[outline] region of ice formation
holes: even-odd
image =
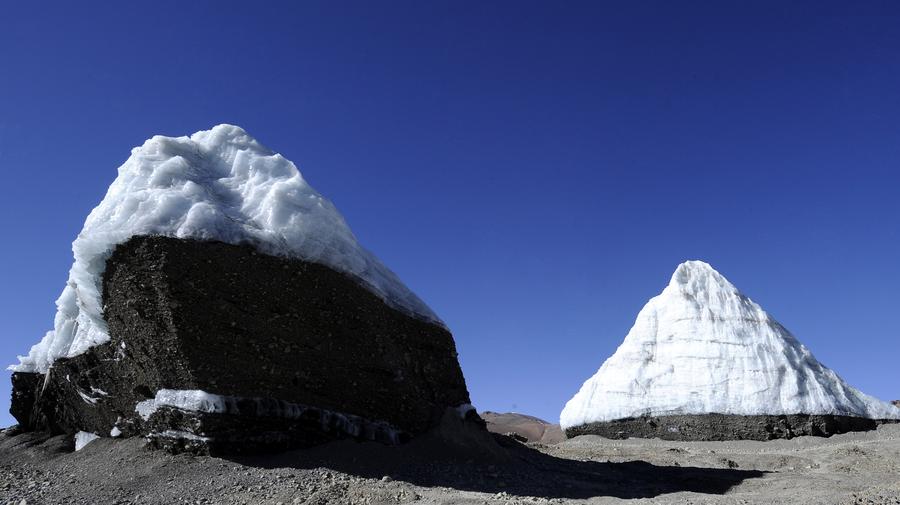
[[[79,451],[87,445],[100,437],[93,433],[80,431],[75,434],[74,438],[75,446],[75,451]]]
[[[161,235],[182,238],[211,239],[234,244],[251,243],[264,253],[294,257],[323,264],[356,278],[393,307],[426,321],[442,324],[434,313],[370,252],[362,248],[337,209],[306,182],[292,162],[264,147],[238,126],[218,125],[210,130],[198,132],[188,137],[155,136],[133,150],[131,156],[118,170],[118,176],[99,205],[91,212],[73,245],[74,261],[66,287],[58,299],[54,327],[10,370],[45,373],[56,358],[74,356],[109,340],[103,315],[101,280],[106,261],[115,246],[135,235]]]
[[[713,413],[743,415],[825,414],[882,419],[900,419],[900,409],[861,392],[847,384],[834,372],[821,364],[792,334],[709,265],[700,261],[690,261],[680,265],[661,294],[651,299],[638,314],[635,324],[616,351],[565,406],[559,421],[564,429],[590,423],[637,417]]]
[[[139,402],[135,407],[135,411],[146,421],[162,407],[170,407],[184,411],[217,414],[244,415],[258,417],[271,417],[289,419],[299,419],[309,412],[318,417],[323,429],[327,431],[331,429],[356,437],[361,437],[371,440],[378,440],[392,444],[398,444],[401,432],[387,422],[367,419],[359,416],[329,410],[270,398],[248,398],[213,394],[200,390],[180,390],[162,389],[157,392],[154,398]]]
[[[230,402],[232,410],[238,410],[235,400],[225,396],[212,394],[199,390],[182,390],[160,389],[156,394],[154,398],[142,401],[135,406],[135,410],[145,421],[161,407],[167,406],[189,411],[212,413],[226,413],[229,409]],[[294,418],[299,417],[300,411],[278,417],[289,417]]]

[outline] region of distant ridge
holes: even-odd
[[[502,434],[515,433],[529,442],[537,442],[551,444],[561,442],[565,437],[559,425],[528,415],[516,413],[498,413],[487,411],[479,414],[485,421],[489,431]]]

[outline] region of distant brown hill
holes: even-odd
[[[498,413],[487,411],[480,414],[487,424],[488,431],[502,434],[515,433],[523,437],[529,442],[538,442],[548,444],[553,444],[565,440],[565,436],[559,425],[550,423],[536,417],[515,413]]]

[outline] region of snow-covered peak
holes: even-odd
[[[182,238],[211,239],[234,244],[251,243],[263,252],[317,262],[352,276],[395,308],[427,321],[442,324],[434,313],[370,252],[362,248],[336,208],[307,183],[292,162],[264,147],[238,126],[224,124],[186,137],[155,136],[133,149],[130,157],[118,170],[118,174],[100,204],[91,212],[73,245],[74,261],[67,284],[58,300],[54,328],[11,370],[45,372],[56,358],[76,355],[110,339],[102,315],[101,282],[106,260],[117,245],[136,235],[161,235]]]
[[[705,262],[697,260],[691,260],[683,263],[678,266],[672,276],[669,284],[669,288],[678,289],[684,292],[693,294],[710,291],[722,291],[737,292],[737,288],[710,265]]]
[[[565,428],[589,423],[649,415],[699,414],[712,413],[747,415],[778,414],[834,414],[882,419],[900,418],[900,409],[858,391],[821,363],[791,333],[708,264],[700,261],[688,261],[678,267],[664,290],[645,305],[622,344],[566,405],[561,414],[561,425]]]
[[[695,260],[679,264],[672,276],[670,282],[658,297],[660,300],[655,304],[670,307],[677,307],[694,315],[699,318],[732,318],[739,320],[750,318],[761,322],[769,317],[762,308],[745,296],[727,279],[706,262]]]

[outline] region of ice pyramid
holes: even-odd
[[[393,307],[420,319],[442,325],[438,317],[385,266],[359,243],[334,205],[308,184],[292,162],[266,148],[237,126],[224,124],[183,137],[155,136],[133,149],[130,157],[118,170],[118,176],[99,205],[91,212],[73,245],[74,259],[66,286],[58,299],[54,328],[10,369],[20,372],[45,372],[57,358],[75,356],[110,339],[102,316],[101,281],[106,261],[116,246],[137,235],[159,235],[171,237],[216,240],[232,244],[251,243],[265,253],[317,262],[354,277]]]
[[[618,349],[566,404],[559,421],[564,429],[597,423],[647,416],[655,417],[714,413],[746,416],[799,414],[845,416],[873,419],[900,419],[900,409],[863,393],[849,385],[834,372],[820,363],[792,334],[709,265],[701,261],[688,261],[678,266],[666,288],[643,307],[631,329]]]

